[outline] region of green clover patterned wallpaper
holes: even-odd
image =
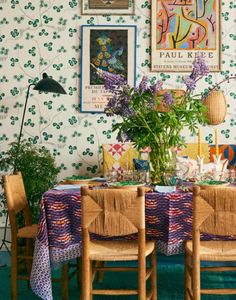
[[[27,88],[30,83],[38,81],[44,71],[60,82],[67,92],[67,95],[41,94],[31,90],[23,132],[23,137],[50,149],[61,169],[60,178],[74,174],[92,174],[97,175],[102,172],[102,161],[101,144],[115,142],[115,134],[111,132],[111,125],[115,118],[108,117],[104,114],[87,114],[79,112],[80,70],[80,49],[81,45],[80,32],[80,25],[137,25],[137,82],[142,75],[147,74],[153,79],[158,78],[163,80],[166,84],[165,88],[181,88],[180,81],[182,74],[174,73],[158,73],[150,72],[150,0],[135,0],[135,15],[124,16],[114,15],[97,16],[81,15],[81,0],[34,0],[30,1],[20,0],[0,0],[0,144],[0,153],[6,150],[10,142],[15,140],[19,130]],[[236,29],[235,1],[226,0],[222,2],[222,71],[218,73],[212,73],[196,87],[199,93],[213,83],[221,81],[228,75],[235,72],[236,61],[235,52]],[[235,143],[236,135],[236,99],[235,80],[221,86],[225,93],[227,99],[228,109],[227,117],[224,123],[218,126],[219,130],[219,143]],[[204,140],[214,144],[214,129],[211,125],[202,129],[202,135]],[[187,141],[197,142],[197,136],[190,136],[188,132],[184,132]]]

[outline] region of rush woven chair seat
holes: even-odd
[[[82,300],[91,300],[94,295],[137,295],[139,300],[157,300],[156,267],[155,244],[153,241],[145,241],[145,215],[144,188],[139,187],[137,191],[122,189],[102,189],[90,190],[86,187],[81,187],[81,193],[82,197],[81,201],[82,205],[82,283]],[[93,289],[92,282],[96,271],[134,271],[138,272],[138,288],[133,290],[129,289]],[[94,267],[93,261],[137,261],[139,267],[98,266]],[[90,239],[90,233],[94,233],[101,236],[112,237],[120,237],[135,233],[138,233],[138,240],[111,240],[107,241]],[[151,278],[151,287],[147,294],[146,287],[146,279]],[[146,257],[150,256],[150,267],[146,269]]]
[[[201,241],[200,238],[200,233],[204,233],[222,236],[236,236],[236,188],[226,187],[203,187],[195,186],[193,190],[193,241],[187,241],[185,247],[185,300],[193,299],[196,300],[201,300],[201,294],[217,294],[221,295],[228,294],[236,294],[236,289],[221,289],[217,288],[211,289],[202,289],[200,285],[200,279],[201,271],[213,271],[217,272],[224,271],[236,271],[236,267],[227,265],[223,266],[222,262],[232,262],[232,261],[236,262],[236,241],[227,240]],[[206,261],[221,262],[220,267],[216,265],[208,267],[201,267],[201,261]]]
[[[37,236],[38,228],[38,224],[32,224],[32,220],[24,186],[24,184],[21,173],[17,172],[16,174],[12,175],[7,175],[3,176],[3,184],[7,205],[10,222],[11,230],[11,297],[13,300],[17,299],[18,279],[27,280],[29,284],[31,270],[32,266],[33,252],[33,242]],[[68,288],[67,265],[64,265],[62,272],[62,290],[63,288],[62,297],[64,299],[68,299]],[[27,275],[25,276],[18,274],[18,268],[19,262],[25,262]],[[25,226],[20,228],[18,227],[17,216],[21,212],[23,215]],[[19,239],[25,239],[25,245],[24,253],[19,254],[19,244],[18,246]]]

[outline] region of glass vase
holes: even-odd
[[[149,155],[150,156],[151,174],[151,180],[153,184],[158,185],[175,185],[175,155],[171,149],[159,146],[157,149],[152,149],[152,150]]]

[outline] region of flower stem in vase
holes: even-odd
[[[171,176],[169,175],[174,174],[174,167],[172,154],[169,148],[165,148],[163,143],[157,147],[150,152],[150,161],[152,166],[151,177],[153,184],[164,185],[168,185],[168,179],[166,182],[166,176]]]

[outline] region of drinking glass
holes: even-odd
[[[232,184],[236,183],[235,182],[235,170],[233,169],[231,170],[229,170],[229,182]]]
[[[132,181],[133,179],[133,171],[131,170],[124,170],[122,174],[123,174],[123,181]]]
[[[113,170],[109,170],[105,175],[106,179],[107,177],[107,182],[109,183],[116,182],[117,180],[117,172]]]

